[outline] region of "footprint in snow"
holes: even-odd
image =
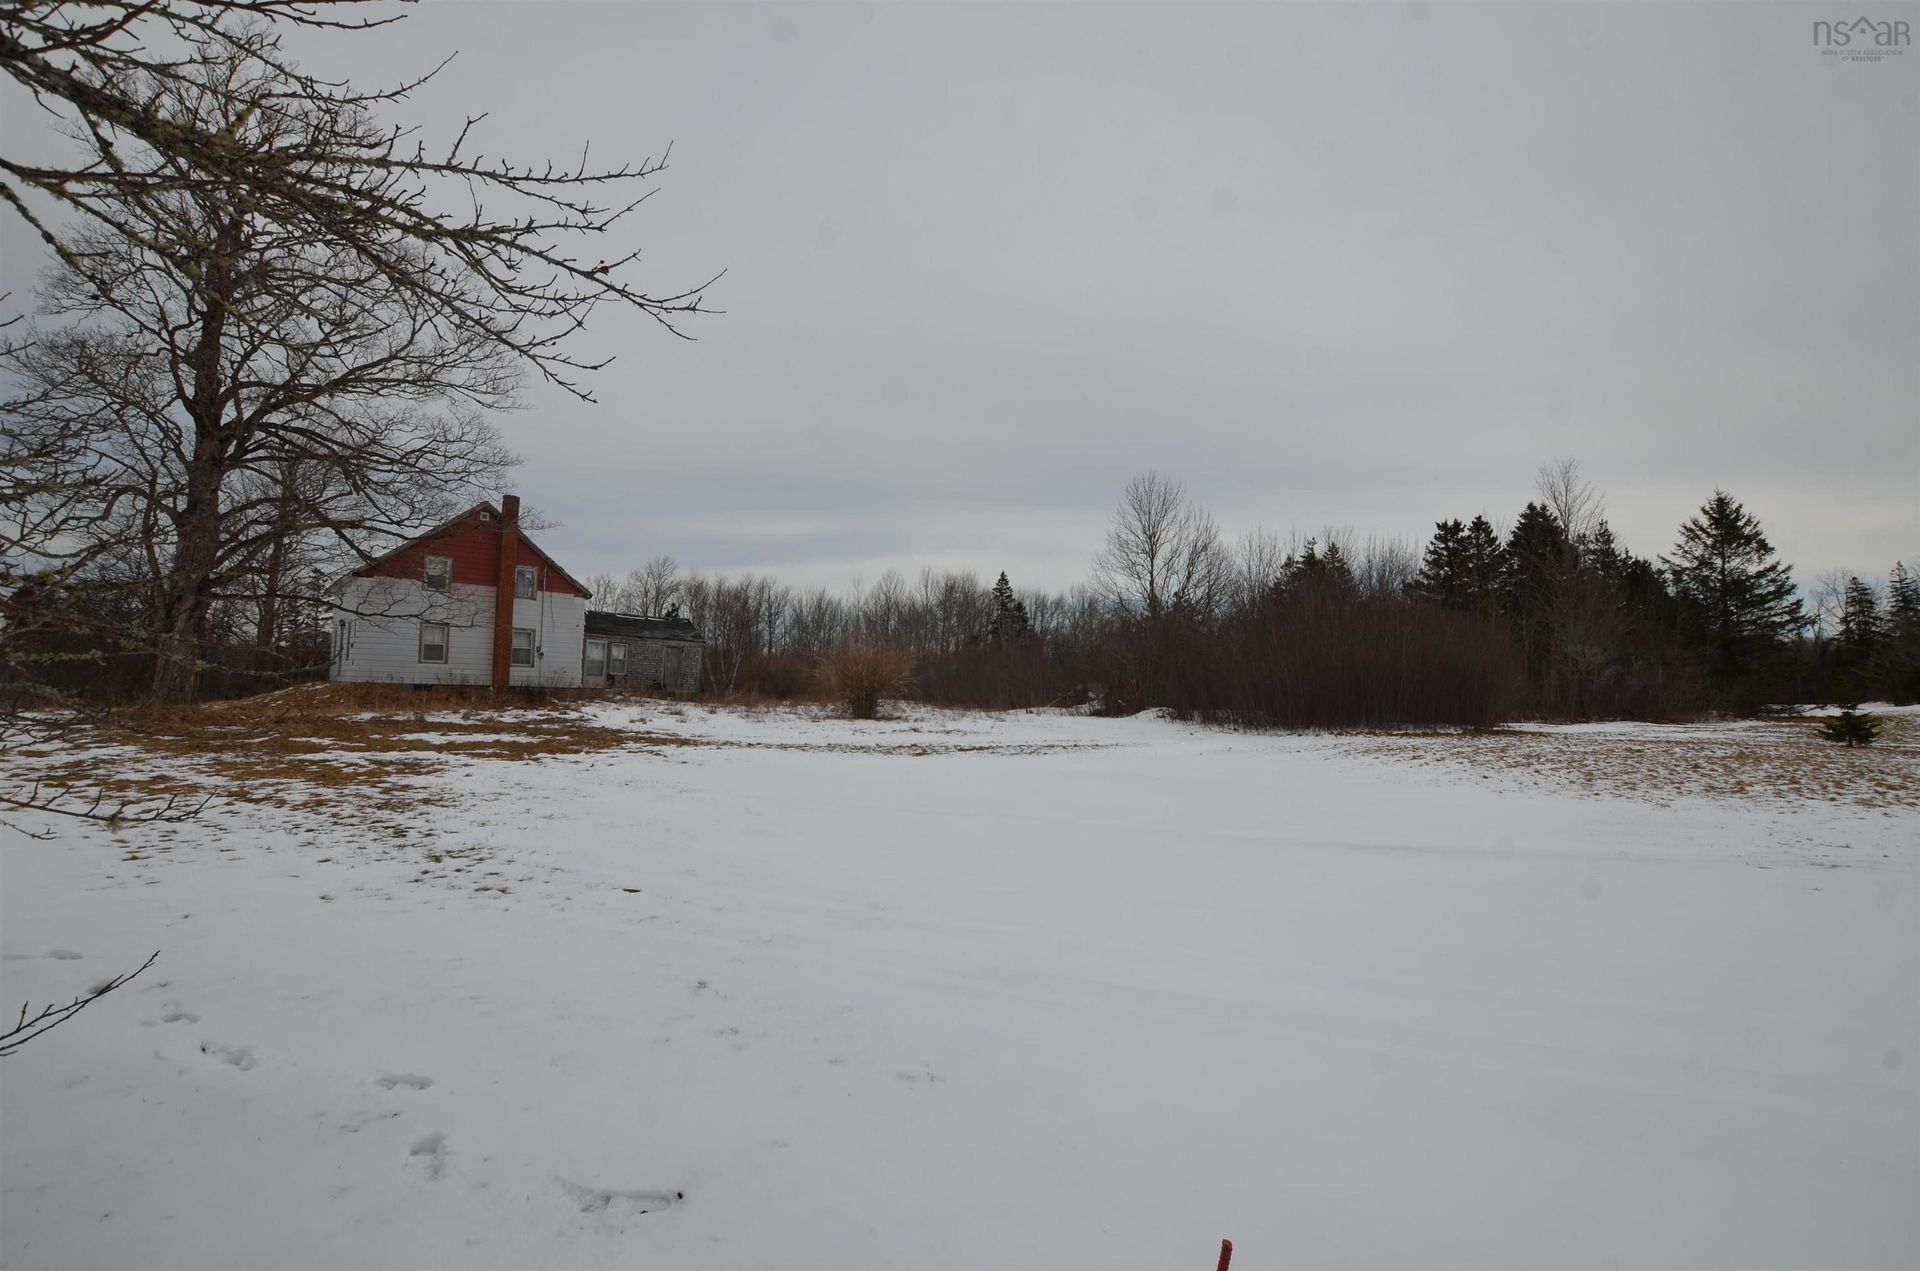
[[[658,1189],[641,1189],[623,1190],[587,1187],[556,1176],[555,1181],[582,1213],[621,1211],[643,1214],[655,1209],[661,1209],[684,1200],[684,1193],[678,1190]]]
[[[49,952],[46,956],[52,959],[61,960],[79,960],[84,957],[83,953],[65,949],[56,949]]]
[[[249,1071],[257,1066],[257,1059],[251,1046],[230,1047],[204,1042],[200,1046],[201,1052],[243,1071]]]
[[[401,1087],[418,1091],[429,1088],[433,1083],[431,1078],[423,1075],[400,1073],[388,1073],[374,1079],[373,1084],[383,1089],[390,1090]]]
[[[445,1169],[447,1154],[445,1132],[434,1131],[416,1140],[409,1150],[408,1165],[417,1169],[429,1180],[437,1180]]]
[[[161,1016],[161,1022],[169,1024],[182,1022],[193,1023],[199,1022],[200,1018],[197,1014],[180,1009],[176,1004],[170,1004],[170,1008]]]

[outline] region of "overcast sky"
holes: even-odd
[[[1054,588],[1083,579],[1124,481],[1149,467],[1180,479],[1229,531],[1315,532],[1327,524],[1423,540],[1441,516],[1514,518],[1544,461],[1580,457],[1627,545],[1653,555],[1716,485],[1744,500],[1803,579],[1835,566],[1881,577],[1895,558],[1920,558],[1920,48],[1876,64],[1840,63],[1813,47],[1816,17],[1915,17],[1912,6],[1650,5],[647,5],[519,2],[422,5],[395,29],[297,43],[308,68],[375,84],[459,55],[410,109],[431,135],[480,110],[488,154],[638,158],[674,142],[672,167],[629,231],[657,292],[727,270],[689,344],[612,313],[586,334],[584,352],[617,354],[588,406],[536,387],[502,426],[526,459],[513,484],[558,524],[542,541],[574,573],[624,569],[659,551],[707,571],[757,570],[834,587],[931,562]],[[7,282],[17,285],[41,260],[15,218],[4,217]],[[9,110],[8,133],[39,123]]]

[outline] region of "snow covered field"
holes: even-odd
[[[4,998],[60,1001],[161,949],[153,969],[0,1065],[0,1253],[7,1266],[1212,1267],[1221,1236],[1235,1239],[1237,1266],[1914,1266],[1920,1256],[1920,772],[1912,728],[1872,752],[1810,751],[1774,725],[1550,730],[1509,738],[1246,736],[1142,719],[936,713],[877,724],[651,704],[589,707],[595,725],[641,743],[513,756],[517,716],[428,716],[334,765],[309,798],[264,767],[221,776],[192,754],[127,746],[86,752],[99,772],[239,794],[182,826],[60,826],[57,840],[3,842]],[[1742,776],[1814,765],[1821,795]],[[233,763],[260,748],[236,734]]]

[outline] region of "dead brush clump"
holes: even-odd
[[[821,692],[830,700],[839,704],[851,719],[874,720],[883,699],[903,696],[912,688],[914,664],[910,655],[886,641],[866,636],[855,636],[843,640],[821,659],[817,674]]]

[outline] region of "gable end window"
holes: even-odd
[[[512,632],[512,644],[510,657],[511,665],[519,667],[533,667],[535,663],[535,654],[536,650],[534,630],[525,628],[514,628]]]
[[[514,590],[515,597],[519,599],[536,599],[537,575],[536,569],[531,566],[517,566],[515,571]]]
[[[419,627],[419,662],[443,664],[448,663],[448,624],[422,622]]]
[[[427,590],[445,593],[450,591],[452,562],[450,558],[439,556],[426,556],[424,560],[424,585]]]

